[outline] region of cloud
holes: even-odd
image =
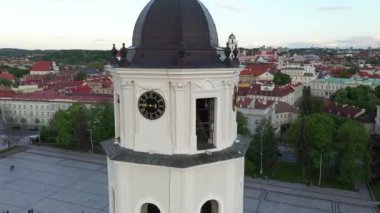
[[[318,47],[328,47],[333,48],[337,47],[344,48],[354,47],[355,48],[380,47],[380,36],[358,36],[354,37],[350,37],[345,39],[332,40],[328,41],[299,41],[287,43],[286,46],[292,48],[313,47],[311,46]]]
[[[88,4],[93,3],[94,3],[94,0],[53,0],[51,1],[62,2],[77,2],[90,3]]]
[[[219,2],[215,4],[218,4],[216,5],[226,10],[227,10],[235,12],[239,12],[243,11],[243,9],[239,7],[232,5],[221,3]]]
[[[351,47],[349,46],[358,47],[379,47],[380,45],[380,38],[378,37],[364,36],[360,36],[362,37],[353,37],[342,40],[337,40],[337,42],[339,45],[340,46]]]
[[[93,42],[104,42],[108,40],[101,38],[99,39],[94,39]]]
[[[347,10],[351,9],[351,7],[345,6],[331,6],[327,7],[319,7],[318,9],[319,11],[330,12],[345,10]]]

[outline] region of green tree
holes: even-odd
[[[371,89],[369,86],[365,86],[361,85],[362,86],[354,87],[347,87],[343,89],[338,90],[332,97],[334,101],[339,103],[342,104],[346,104],[351,106],[355,106],[366,109],[367,111],[371,112],[375,112],[376,110],[376,106],[380,105],[380,100],[377,96],[375,90]]]
[[[298,161],[302,167],[303,179],[305,179],[305,172],[306,168],[317,169],[320,167],[320,163],[322,163],[322,166],[326,166],[330,161],[334,152],[333,144],[335,131],[335,124],[334,120],[331,116],[324,114],[315,113],[308,116],[305,116],[298,119],[291,125],[284,138],[287,143],[293,145]]]
[[[7,87],[8,88],[12,86],[14,84],[12,82],[6,79],[0,79],[0,87],[3,86],[3,87]]]
[[[95,143],[98,143],[111,138],[114,137],[115,132],[114,119],[114,109],[112,104],[111,103],[107,103],[103,102],[105,103],[101,103],[93,105],[92,106],[89,110],[89,127],[92,131],[93,135],[93,139]]]
[[[312,114],[312,103],[311,92],[310,87],[303,86],[303,92],[301,102],[301,115],[305,116],[308,115]]]
[[[103,70],[104,68],[104,62],[100,61],[95,61],[88,63],[87,66],[88,67],[94,68],[98,70]]]
[[[311,96],[310,100],[311,102],[311,113],[322,113],[324,109],[324,100],[322,98],[314,96]]]
[[[55,136],[56,140],[57,143],[66,144],[74,143],[73,142],[73,128],[72,123],[70,119],[70,117],[67,111],[62,110],[58,110],[60,111],[56,112],[50,124],[50,132]]]
[[[24,75],[28,75],[30,72],[29,70],[25,69],[14,68],[10,68],[8,71],[8,72],[16,77],[16,78],[20,78],[24,76]]]
[[[88,118],[85,106],[83,105],[76,104],[72,106],[70,110],[73,121],[74,128],[73,131],[74,140],[76,140],[78,145],[78,148],[85,151],[90,150],[90,138],[88,132],[88,123],[87,118]]]
[[[247,136],[251,133],[250,132],[248,128],[248,121],[246,117],[241,112],[237,111],[236,118],[237,126],[237,130],[238,134],[242,135]]]
[[[375,89],[375,93],[378,99],[380,99],[380,86],[376,86]]]
[[[274,81],[275,85],[281,86],[282,85],[286,85],[290,83],[291,83],[292,80],[290,76],[286,74],[282,73],[276,73],[274,76],[273,83]]]
[[[85,80],[87,76],[84,72],[79,72],[74,76],[74,80],[77,81]]]
[[[337,140],[336,147],[338,152],[337,159],[338,170],[339,180],[345,183],[353,184],[369,180],[371,176],[371,155],[369,143],[370,139],[365,127],[361,124],[350,120],[347,120],[337,131]]]
[[[114,113],[113,105],[109,103],[103,103],[95,104],[89,107],[79,103],[75,103],[66,110],[61,110],[56,113],[50,123],[49,127],[45,130],[44,134],[47,140],[51,138],[55,138],[55,142],[67,145],[77,145],[79,149],[88,151],[90,148],[90,133],[89,129],[91,129],[93,140],[95,144],[113,137],[115,132],[114,123]]]
[[[247,158],[251,161],[256,165],[261,165],[261,158],[262,156],[263,168],[271,170],[273,169],[278,156],[277,141],[274,134],[272,125],[270,121],[265,119],[261,121],[257,128],[256,132],[254,135],[247,153]]]
[[[310,144],[310,151],[309,156],[312,167],[316,169],[319,168],[320,162],[320,157],[322,154],[322,164],[325,165],[329,163],[331,159],[334,150],[333,145],[335,130],[335,123],[333,118],[328,115],[324,114],[313,114],[306,118],[306,137]]]

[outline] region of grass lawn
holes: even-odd
[[[305,182],[303,182],[302,177],[302,173],[301,168],[298,168],[298,165],[294,163],[282,162],[277,162],[273,170],[271,171],[264,171],[263,177],[267,177],[270,179],[279,180],[288,182],[299,183],[312,182],[313,185],[318,185],[319,175],[318,171],[306,171],[305,178]],[[334,188],[347,190],[351,190],[353,189],[352,185],[344,184],[340,182],[332,175],[328,175],[324,174],[323,178],[322,176],[321,186],[324,187]],[[246,174],[255,177],[260,177],[259,168],[256,168],[253,173],[251,168],[250,173]],[[379,185],[379,193],[380,191],[380,183]]]
[[[379,201],[380,199],[380,182],[378,181],[371,183],[371,187],[374,195],[377,201]]]
[[[7,153],[12,151],[16,149],[16,147],[12,146],[12,147],[8,149],[9,148],[6,148],[2,150],[0,150],[0,154]]]

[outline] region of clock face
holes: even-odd
[[[156,92],[154,91],[150,91],[143,93],[140,97],[138,101],[138,107],[141,114],[141,115],[150,120],[155,120],[159,118],[164,114],[165,110],[165,102],[162,96]]]

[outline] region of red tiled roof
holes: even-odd
[[[240,75],[247,75],[258,76],[268,71],[274,70],[276,69],[275,65],[271,64],[248,64],[244,70],[240,72]]]
[[[297,109],[289,104],[284,102],[278,102],[275,106],[275,113],[284,113],[289,112],[298,113]]]
[[[64,95],[56,91],[50,90],[46,91],[37,91],[32,93],[28,93],[14,96],[13,98],[14,100],[31,101],[45,101],[49,102],[50,101],[55,102],[53,101],[59,100],[63,102],[71,102],[90,103],[97,103],[105,101],[106,102],[112,103],[113,101],[113,96],[111,95],[106,96],[104,95],[87,95],[83,96],[69,95]]]
[[[365,113],[365,109],[362,109],[357,107],[345,105],[340,104],[329,101],[326,101],[325,103],[324,110],[329,113],[342,117],[351,118],[356,118],[361,115]]]
[[[380,78],[380,75],[378,74],[369,74],[368,72],[362,71],[358,74],[358,75],[363,78]]]
[[[261,89],[261,85],[259,84],[252,84],[249,88],[239,87],[239,90],[238,95],[241,96],[253,95],[268,96],[282,97],[294,92],[294,90],[291,85],[279,86],[275,86],[273,90],[271,91],[262,91]]]
[[[10,81],[14,81],[15,79],[15,77],[11,74],[7,72],[2,72],[4,73],[0,73],[0,79],[6,79]]]
[[[15,96],[17,94],[12,90],[0,90],[0,98],[10,98]]]
[[[252,76],[259,76],[265,73],[267,71],[259,70],[245,69],[239,73],[241,74],[239,75]]]
[[[51,71],[52,69],[52,62],[50,61],[39,61],[35,63],[31,69],[31,71]]]
[[[84,85],[82,86],[68,89],[72,92],[70,93],[86,94],[91,93],[92,91],[91,87],[88,86],[88,85]]]
[[[249,108],[250,106],[254,106],[254,109],[266,109],[272,106],[275,102],[276,101],[268,100],[266,101],[249,98],[240,98],[242,99],[238,100],[236,105],[240,108]],[[255,103],[252,103],[253,102]]]

